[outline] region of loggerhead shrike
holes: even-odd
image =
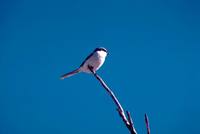
[[[72,71],[61,76],[61,79],[64,79],[71,76],[81,72],[90,73],[91,73],[90,69],[88,68],[90,68],[95,72],[102,66],[108,53],[106,49],[102,47],[98,47],[100,48],[96,48],[82,63],[79,67],[79,68],[76,69]]]

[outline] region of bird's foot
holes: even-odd
[[[93,70],[94,68],[92,66],[88,65],[88,69],[94,74],[95,74],[97,73]]]

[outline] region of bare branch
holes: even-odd
[[[130,131],[132,131],[132,133],[138,134],[137,133],[134,126],[133,120],[131,116],[129,111],[126,111],[128,118],[128,120],[130,124]]]
[[[145,114],[145,122],[147,130],[147,134],[150,134],[150,130],[149,121],[147,114]]]
[[[122,120],[130,132],[132,134],[137,134],[136,130],[135,129],[133,124],[132,119],[129,112],[127,113],[128,117],[128,120],[123,109],[117,98],[112,91],[106,84],[100,76],[96,74],[98,73],[94,72],[92,67],[88,66],[88,67],[95,77],[101,84],[105,89],[107,92],[109,94],[116,105],[117,106],[117,110],[119,114],[122,119]]]

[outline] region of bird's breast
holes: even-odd
[[[90,72],[90,70],[88,70],[88,65],[92,66],[95,72],[96,71],[97,71],[103,64],[107,55],[107,53],[103,51],[99,51],[101,52],[95,52],[85,63],[83,67],[83,71],[86,72]]]

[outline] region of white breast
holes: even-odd
[[[96,71],[103,65],[103,64],[107,55],[107,53],[103,51],[97,51],[86,61],[81,70],[84,72],[91,73],[89,69],[88,70],[88,65],[92,66],[95,72]]]

